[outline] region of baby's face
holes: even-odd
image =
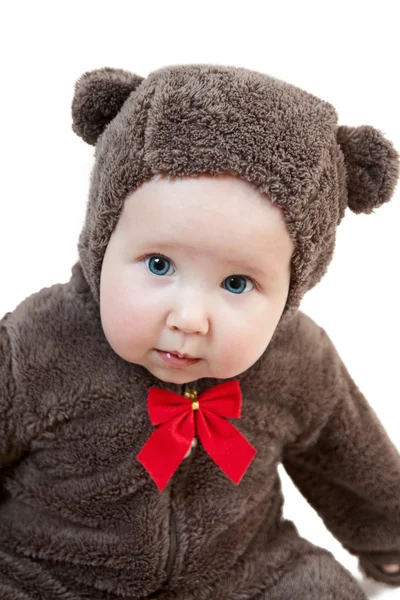
[[[290,282],[290,263],[294,246],[285,225],[281,209],[248,183],[228,174],[214,176],[208,175],[170,179],[158,177],[142,185],[127,198],[118,222],[109,241],[102,266],[100,290],[100,311],[103,330],[113,350],[125,360],[141,365],[162,381],[183,384],[203,377],[226,378],[235,377],[253,365],[267,348],[285,306]],[[195,364],[173,366],[164,353],[169,351],[190,355],[199,359]]]

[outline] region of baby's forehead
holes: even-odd
[[[160,252],[171,250],[181,250],[189,253],[204,252],[211,254],[215,251],[215,258],[230,254],[235,257],[254,256],[258,251],[273,252],[277,249],[291,247],[292,243],[285,224],[282,210],[270,200],[268,194],[260,192],[249,183],[236,176],[224,173],[217,176],[208,174],[186,177],[168,177],[160,174],[140,186],[128,197],[122,218],[124,222],[124,231],[127,238],[135,239],[144,250],[150,246],[157,247]]]
[[[272,200],[267,192],[261,192],[248,182],[233,174],[227,173],[209,174],[205,173],[194,176],[176,177],[158,174],[135,189],[126,198],[120,218],[131,231],[144,226],[156,230],[164,224],[177,236],[182,232],[208,233],[212,235],[224,236],[226,232],[238,235],[238,244],[243,237],[277,231],[286,230],[283,210]]]
[[[130,205],[132,211],[136,212],[136,208],[132,204],[145,204],[150,210],[152,206],[165,212],[173,212],[177,217],[181,211],[191,210],[190,221],[195,221],[205,212],[210,219],[221,214],[227,219],[238,212],[244,220],[257,222],[261,218],[267,218],[268,224],[280,222],[284,219],[283,211],[271,198],[268,192],[261,192],[249,182],[233,173],[220,172],[216,174],[202,173],[195,175],[177,177],[161,173],[144,182],[127,196],[125,203]]]

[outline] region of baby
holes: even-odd
[[[0,320],[0,598],[20,600],[110,600],[158,598],[165,600],[279,600],[283,598],[365,600],[365,594],[353,576],[326,550],[301,537],[292,521],[283,518],[281,485],[277,468],[280,462],[331,532],[358,561],[364,576],[400,587],[400,455],[352,379],[326,332],[298,308],[304,294],[321,280],[333,255],[336,229],[347,209],[368,214],[391,198],[399,175],[399,156],[389,141],[375,128],[338,126],[334,107],[296,87],[252,70],[212,65],[180,65],[154,71],[146,79],[123,70],[106,68],[85,73],[76,84],[72,110],[74,132],[96,148],[87,212],[70,281],[33,293]]]
[[[243,180],[224,173],[215,178],[205,174],[196,177],[179,179],[157,176],[145,183],[126,200],[120,217],[109,241],[102,265],[100,291],[100,311],[103,330],[113,350],[125,360],[142,365],[160,380],[182,384],[205,377],[226,379],[244,372],[258,360],[268,346],[285,306],[290,282],[290,264],[294,246],[286,227],[281,209]],[[400,564],[384,564],[380,566],[387,574],[400,572]],[[183,354],[192,360],[176,358]]]

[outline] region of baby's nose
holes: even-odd
[[[167,326],[173,329],[178,329],[187,334],[198,333],[204,335],[208,332],[210,315],[204,302],[197,299],[192,302],[188,299],[181,299],[180,303],[169,312],[167,319]]]

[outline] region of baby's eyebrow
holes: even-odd
[[[249,263],[245,261],[238,259],[230,259],[226,258],[224,261],[227,265],[231,265],[247,272],[255,275],[261,277],[265,276],[267,269],[260,268],[255,265]],[[164,241],[160,242],[152,244],[146,243],[146,246],[152,246],[156,247],[161,250],[162,248],[175,249],[181,249],[186,251],[193,252],[193,248],[189,244]]]

